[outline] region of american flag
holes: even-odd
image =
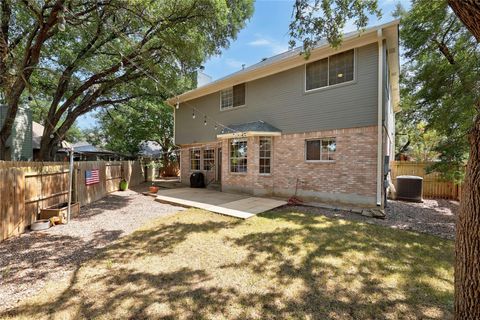
[[[86,170],[85,175],[85,184],[88,185],[92,185],[100,182],[99,175],[99,169],[94,169],[92,170]]]

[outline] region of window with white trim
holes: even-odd
[[[247,139],[230,139],[230,172],[237,173],[247,173],[247,152],[248,148],[247,143]]]
[[[223,110],[229,109],[245,105],[245,85],[244,83],[237,85],[232,87],[225,89],[220,92],[220,109]]]
[[[336,54],[323,59],[306,64],[306,91],[334,85],[354,80],[354,49],[352,49],[347,51]]]
[[[204,149],[203,152],[203,170],[210,171],[214,169],[214,161],[215,154],[214,149]]]
[[[201,150],[199,149],[190,149],[190,169],[193,170],[200,170],[200,164]]]
[[[271,172],[272,144],[272,138],[270,137],[260,137],[259,146],[259,173],[262,174],[270,174]]]
[[[337,158],[335,157],[336,147],[336,138],[320,138],[322,139],[308,140],[306,142],[306,161],[333,161]]]

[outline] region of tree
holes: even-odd
[[[420,0],[414,2],[409,18],[410,22],[402,23],[411,29],[401,34],[410,38],[404,39],[404,43],[411,41],[413,45],[408,55],[422,66],[428,66],[417,75],[421,87],[411,89],[416,94],[421,91],[425,99],[418,104],[426,110],[431,108],[437,111],[431,118],[421,109],[417,110],[419,115],[428,118],[428,123],[445,124],[447,129],[441,132],[452,132],[461,149],[462,133],[464,138],[468,137],[469,154],[464,186],[456,231],[455,294],[455,319],[480,319],[480,127],[479,70],[478,43],[480,39],[480,6],[477,1],[467,0],[448,0],[448,4],[456,16],[451,13],[446,1],[434,1]],[[310,50],[320,38],[325,38],[335,47],[341,40],[340,32],[347,20],[352,19],[359,29],[367,25],[369,13],[379,15],[377,1],[343,0],[296,0],[294,7],[294,21],[290,24],[291,44],[295,44],[295,40],[302,40],[306,51]],[[414,74],[418,71],[413,68],[408,71]]]
[[[190,86],[191,74],[208,56],[219,52],[220,48],[228,46],[230,39],[235,37],[252,13],[252,0],[231,0],[227,1],[203,0],[167,1],[127,0],[83,1],[79,0],[31,1],[24,0],[20,1],[2,0],[0,22],[0,88],[8,108],[7,118],[0,130],[0,159],[5,157],[5,142],[9,135],[19,105],[31,94],[50,104],[44,121],[45,131],[41,142],[40,159],[48,159],[52,157],[59,140],[64,138],[68,130],[79,116],[95,109],[122,103],[141,97],[160,97],[164,99]]]
[[[103,110],[98,114],[99,124],[97,131],[101,131],[105,141],[104,146],[108,149],[124,154],[137,155],[141,148],[142,144],[149,141],[157,143],[162,148],[162,158],[164,165],[168,164],[170,160],[169,156],[175,148],[173,141],[173,113],[171,108],[160,101],[141,99],[134,99],[127,103]]]
[[[35,101],[30,101],[29,106],[32,111],[32,120],[38,123],[44,123],[47,121],[46,116],[49,106],[48,102],[43,101],[39,101],[35,99]],[[75,122],[68,130],[65,135],[64,139],[68,142],[73,143],[78,142],[84,140],[84,135],[82,131]]]

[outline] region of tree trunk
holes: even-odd
[[[42,137],[40,145],[40,149],[38,155],[38,160],[43,161],[52,161],[54,156],[53,150],[55,145],[55,140],[50,138],[50,134],[48,132],[44,132],[44,134]]]
[[[449,5],[462,22],[470,31],[474,35],[478,42],[480,42],[480,4],[478,0],[448,0]]]
[[[6,137],[0,135],[0,160],[6,160],[6,154],[7,150],[6,141]]]
[[[477,115],[474,125],[469,135],[470,149],[470,153],[466,173],[464,185],[461,197],[460,211],[456,228],[456,241],[455,250],[456,254],[455,273],[455,319],[459,320],[476,319],[480,319],[480,115]]]

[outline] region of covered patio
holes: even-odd
[[[286,201],[267,198],[253,197],[243,194],[238,194],[228,193],[205,189],[187,188],[175,188],[177,189],[160,190],[157,194],[156,201],[164,203],[168,203],[188,207],[198,208],[225,215],[243,219],[247,219],[256,215],[287,204]]]

